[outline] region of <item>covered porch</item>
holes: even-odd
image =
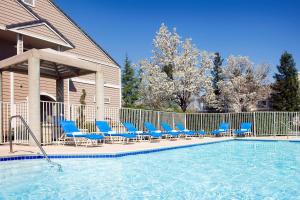
[[[88,74],[95,74],[95,106],[94,104],[95,112],[95,119],[100,120],[104,119],[104,86],[103,73],[101,64],[86,60],[72,54],[61,52],[50,49],[33,49],[0,61],[0,102],[1,100],[0,129],[1,133],[4,133],[3,120],[7,120],[3,115],[4,111],[3,107],[2,76],[2,72],[7,71],[15,73],[28,74],[28,101],[26,109],[27,111],[27,121],[31,129],[40,142],[42,142],[42,137],[41,114],[44,109],[40,101],[40,77],[50,78],[56,80],[56,104],[61,106],[60,110],[64,110],[64,80],[75,77]],[[60,118],[69,119],[71,116],[63,116]],[[33,140],[29,137],[29,144],[33,144]]]

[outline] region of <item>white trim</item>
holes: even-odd
[[[71,80],[75,82],[82,83],[86,84],[95,85],[95,81],[86,79],[78,78],[74,77],[76,78],[71,78]],[[119,85],[105,83],[104,86],[105,87],[120,89],[121,89],[121,86]]]
[[[38,26],[42,26],[43,25],[47,27],[51,31],[58,37],[72,48],[74,48],[62,37],[51,27],[46,23],[44,22],[40,23],[31,25],[23,26],[24,27],[19,27],[15,28],[16,30],[29,28]]]
[[[11,29],[7,29],[7,30],[17,33],[21,33],[21,34],[29,36],[35,38],[49,42],[56,44],[57,44],[70,48],[74,48],[69,44],[67,42],[67,44],[63,42],[61,42],[58,40],[51,39],[43,36],[38,35],[33,33],[29,33],[25,30]]]
[[[35,34],[29,33],[25,30],[9,29],[8,30],[13,32],[18,33],[29,36],[35,38],[39,39],[53,43],[64,46],[69,48],[73,48],[72,46],[63,42],[59,42],[57,39],[57,41],[46,37]]]
[[[105,87],[113,88],[117,89],[121,89],[121,86],[120,85],[110,84],[104,84]]]
[[[0,29],[2,30],[6,30],[6,26],[5,25],[1,25],[0,23]]]
[[[75,82],[88,84],[93,85],[95,85],[95,81],[90,80],[86,79],[77,78],[75,77],[76,78],[71,78],[72,81]]]
[[[104,104],[110,104],[111,102],[111,98],[109,97],[104,97]],[[106,102],[106,100],[107,100],[107,101]]]

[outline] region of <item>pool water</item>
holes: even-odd
[[[83,159],[56,159],[63,167],[63,173],[51,167],[43,160],[32,160],[4,162],[0,163],[0,199],[47,199],[51,200],[64,199],[143,199],[204,199],[208,200],[223,199],[300,199],[300,143],[286,142],[233,141],[225,142],[175,150],[129,156],[117,158]]]

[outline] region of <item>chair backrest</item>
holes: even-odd
[[[96,121],[96,125],[100,132],[102,132],[106,133],[110,131],[112,131],[112,130],[107,121]]]
[[[148,131],[157,131],[156,127],[151,123],[149,122],[144,122],[144,125]]]
[[[242,131],[244,129],[250,131],[251,130],[252,124],[251,122],[244,122],[242,124],[241,122],[241,127],[240,127]]]
[[[132,124],[134,123],[128,122],[123,122],[124,127],[129,131],[127,132],[134,132],[138,131],[137,128]]]
[[[65,133],[69,133],[80,132],[80,131],[75,124],[75,122],[73,121],[61,121],[59,122],[61,127]]]
[[[184,128],[183,124],[179,123],[176,123],[175,125],[178,130],[183,131],[185,130],[185,126]]]
[[[170,125],[165,122],[161,122],[161,124],[162,128],[166,131],[172,131],[173,130],[170,126]]]
[[[224,122],[220,124],[219,129],[221,129],[228,130],[229,128],[229,124],[228,123],[224,123]]]

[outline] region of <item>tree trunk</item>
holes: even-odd
[[[183,112],[186,112],[188,104],[187,102],[184,98],[180,98],[180,106]]]

